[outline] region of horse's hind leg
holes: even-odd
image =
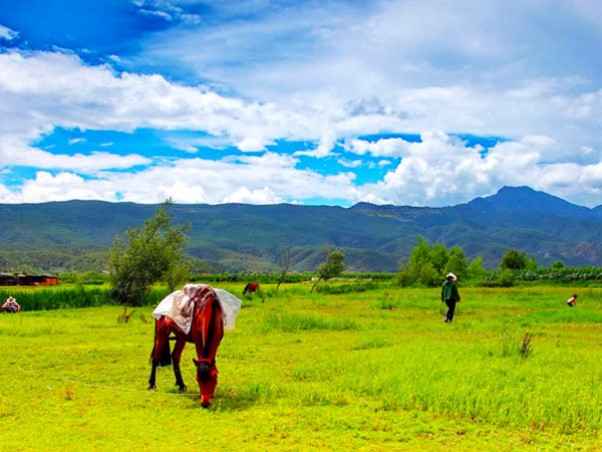
[[[151,355],[151,371],[149,379],[149,385],[148,389],[152,390],[156,389],[156,372],[157,368],[160,364],[161,358],[161,351],[165,345],[164,341],[159,337],[156,342],[155,347]]]
[[[167,365],[169,364],[169,347],[168,332],[164,331],[162,323],[156,323],[155,342],[151,355],[151,361],[152,365],[149,380],[149,385],[148,389],[152,390],[156,389],[156,371],[158,366]]]
[[[157,366],[153,359],[152,365],[151,372],[149,380],[149,385],[148,390],[155,390],[156,388],[156,370]]]
[[[172,355],[173,367],[174,373],[176,380],[176,384],[179,388],[180,391],[186,391],[187,388],[184,382],[181,374],[180,365],[180,359],[186,343],[185,339],[177,338],[175,346]]]

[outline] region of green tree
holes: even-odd
[[[555,270],[561,270],[565,268],[565,264],[560,260],[556,260],[556,261],[552,263],[551,268]]]
[[[525,267],[526,270],[533,271],[537,271],[538,267],[538,265],[534,256],[530,256],[527,260]]]
[[[428,286],[436,285],[439,279],[437,270],[431,262],[427,262],[421,266],[419,270],[418,281],[422,284]]]
[[[517,270],[525,269],[527,266],[527,257],[525,252],[523,251],[520,252],[514,249],[509,249],[503,256],[500,263],[500,269]]]
[[[317,271],[318,277],[311,289],[310,293],[312,292],[320,281],[330,279],[339,276],[345,268],[344,262],[344,251],[340,249],[330,251],[327,247],[324,250],[324,262],[318,266]]]
[[[431,264],[432,264],[438,275],[442,275],[448,265],[448,263],[450,256],[448,253],[447,247],[443,244],[439,243],[434,243],[431,248],[429,255],[429,260]]]
[[[411,283],[418,281],[420,278],[421,270],[424,265],[431,263],[431,248],[427,240],[420,236],[417,239],[417,245],[412,250],[409,256],[407,264],[403,271],[402,279]]]
[[[482,279],[486,275],[487,271],[484,267],[482,257],[478,256],[472,261],[468,267],[468,277],[475,279]]]
[[[418,283],[429,286],[437,285],[443,278],[445,273],[452,271],[458,275],[467,275],[468,263],[461,248],[457,246],[452,247],[449,251],[445,245],[440,243],[436,243],[430,246],[427,240],[418,235],[417,244],[410,253],[407,263],[401,260],[399,267],[399,283],[402,285],[408,285]]]
[[[152,284],[161,281],[166,281],[172,287],[182,276],[183,250],[187,239],[186,232],[190,226],[186,225],[173,226],[171,222],[171,218],[166,209],[169,202],[156,210],[154,217],[148,219],[138,228],[127,230],[124,238],[116,236],[113,247],[110,251],[109,261],[111,289],[111,297],[125,305],[143,305]]]
[[[175,291],[177,287],[181,286],[185,282],[189,280],[191,275],[191,270],[189,265],[183,260],[177,260],[170,263],[169,267],[165,272],[162,279],[165,281],[168,286],[170,292]]]
[[[453,272],[457,276],[461,278],[468,276],[468,263],[463,251],[460,247],[456,246],[450,247],[449,256],[446,264],[445,269],[443,273],[448,274],[446,273]]]

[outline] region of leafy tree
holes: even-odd
[[[551,268],[555,270],[561,270],[565,268],[565,264],[560,260],[556,260],[553,264],[552,262]]]
[[[345,268],[344,262],[344,252],[340,249],[331,251],[325,247],[324,254],[324,262],[318,266],[317,270],[318,278],[312,287],[310,293],[312,292],[320,281],[330,279],[339,276]]]
[[[407,264],[400,260],[400,271],[399,282],[403,285],[418,283],[429,286],[437,285],[447,267],[450,256],[446,246],[440,243],[436,243],[432,246],[429,245],[428,241],[419,235],[417,239],[417,244],[410,253]]]
[[[400,270],[399,281],[400,285],[406,285],[417,283],[430,286],[437,285],[444,277],[445,273],[452,272],[461,277],[468,275],[468,262],[462,249],[457,246],[453,246],[449,251],[445,245],[440,243],[436,243],[430,246],[427,240],[418,235],[416,247],[410,253],[407,263],[400,259],[399,272]],[[482,266],[482,258],[477,265]]]
[[[525,267],[525,269],[531,271],[535,271],[538,269],[538,265],[534,256],[530,256],[527,260]]]
[[[436,243],[432,245],[429,255],[429,260],[438,274],[441,275],[445,270],[448,264],[449,256],[447,248],[444,244]]]
[[[409,257],[408,262],[403,271],[404,273],[403,278],[411,283],[419,280],[420,278],[421,270],[423,266],[430,263],[432,266],[431,259],[432,259],[431,252],[431,248],[427,240],[420,236],[418,236],[416,245],[411,252]]]
[[[524,251],[519,252],[514,249],[509,249],[504,255],[500,263],[500,269],[517,270],[525,269],[527,266],[527,257]]]
[[[171,262],[168,268],[165,272],[162,279],[165,281],[168,286],[170,292],[175,291],[177,287],[181,286],[185,282],[189,280],[191,275],[191,270],[189,265],[182,260]]]
[[[468,267],[468,277],[476,279],[482,279],[486,275],[487,271],[484,267],[482,258],[483,257],[479,256],[473,260]]]
[[[467,260],[462,249],[458,246],[454,246],[450,248],[449,255],[445,269],[443,273],[448,274],[446,273],[452,272],[459,277],[463,277],[467,276],[468,272],[468,265]]]
[[[154,217],[148,219],[138,228],[127,230],[124,238],[116,236],[113,247],[110,251],[109,261],[111,288],[111,297],[127,305],[143,305],[151,285],[159,281],[166,281],[172,287],[182,276],[183,249],[187,239],[185,234],[190,225],[173,226],[165,205],[156,210]]]
[[[419,271],[418,280],[421,284],[429,286],[436,285],[439,279],[437,270],[431,262],[427,262],[420,267]]]

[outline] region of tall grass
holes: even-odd
[[[106,305],[114,305],[119,304],[118,301],[112,299],[110,295],[110,287],[107,285],[91,285],[76,284],[72,285],[62,285],[51,287],[29,287],[17,286],[9,288],[7,287],[0,288],[0,300],[4,300],[10,296],[14,296],[20,305],[22,311],[54,310],[59,309],[94,307]],[[166,288],[158,286],[153,288],[148,295],[148,305],[156,305],[168,292]]]
[[[28,288],[20,287],[12,289],[4,288],[0,290],[0,298],[5,299],[10,295],[14,296],[21,307],[21,311],[51,310],[55,309],[78,308],[100,306],[115,303],[109,298],[109,289],[101,287],[86,287],[82,285],[75,285],[73,286],[43,287]]]

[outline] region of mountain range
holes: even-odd
[[[194,258],[197,270],[216,272],[279,272],[278,258],[284,249],[290,250],[292,271],[312,271],[322,261],[324,246],[345,250],[345,262],[350,270],[365,272],[396,271],[400,259],[406,259],[421,235],[431,243],[442,243],[449,247],[460,246],[469,260],[482,256],[485,267],[496,268],[505,252],[513,248],[534,257],[539,264],[547,266],[558,260],[569,266],[602,266],[602,205],[592,209],[572,204],[554,196],[525,187],[504,187],[492,196],[475,199],[465,204],[440,208],[379,205],[360,203],[349,208],[326,206],[224,204],[220,205],[199,205],[173,204],[168,207],[175,224],[190,223],[186,253]],[[107,252],[116,236],[152,217],[158,205],[93,201],[67,201],[36,204],[0,204],[0,271],[8,272],[22,264],[49,272],[99,270],[106,268]]]

